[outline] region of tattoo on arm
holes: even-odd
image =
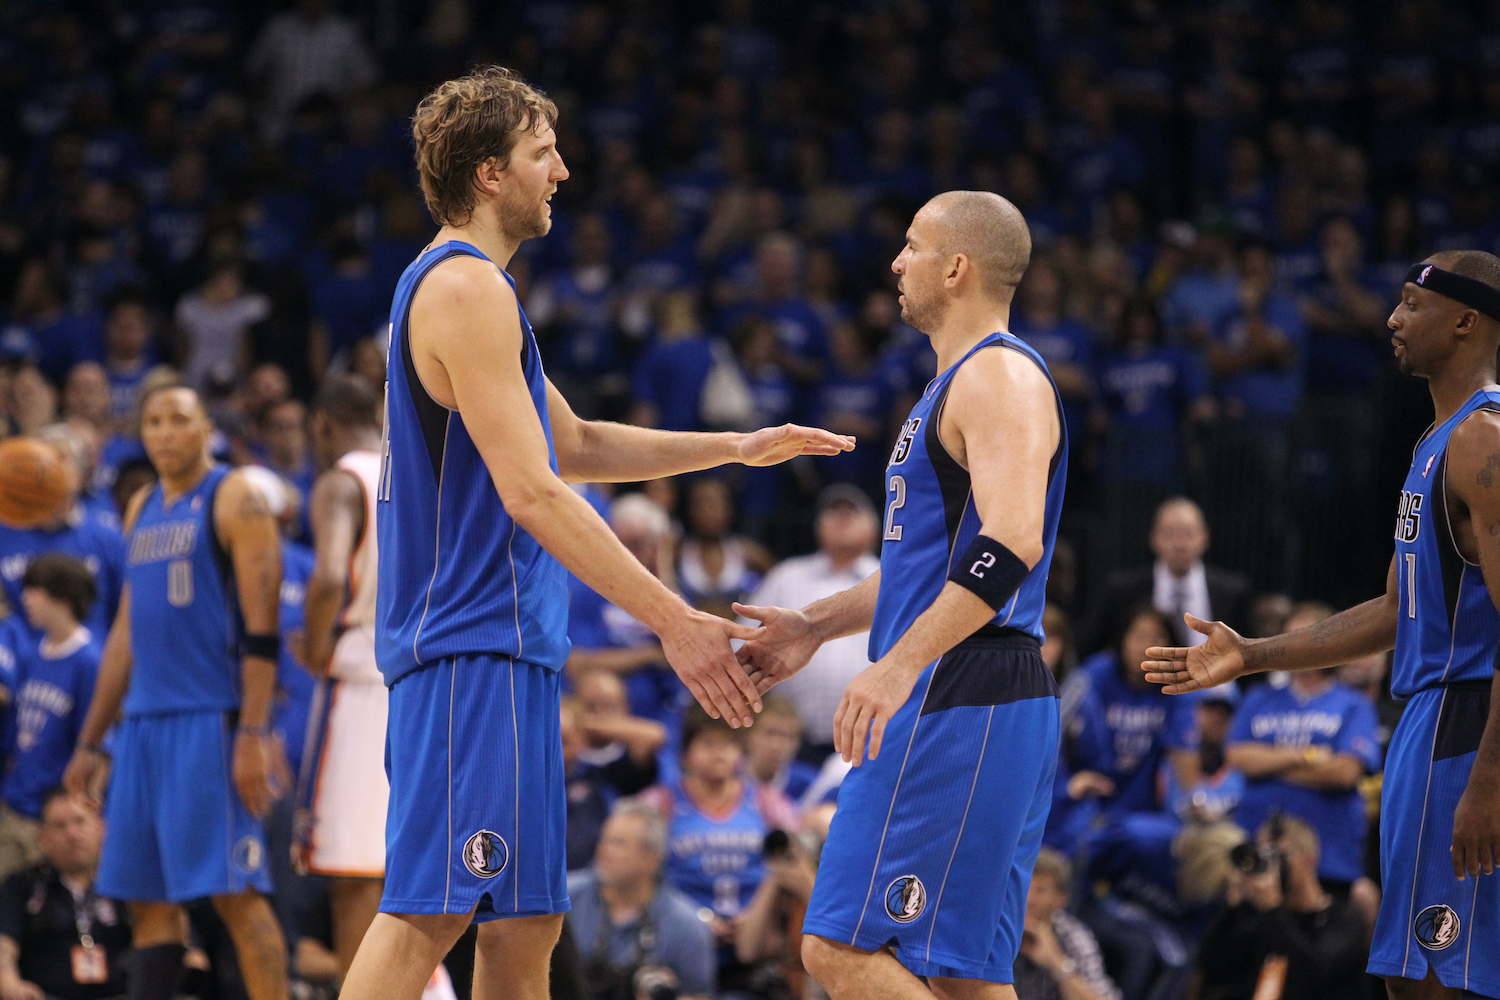
[[[244,491],[238,506],[237,514],[241,519],[252,520],[269,517],[270,513],[268,505],[259,490],[251,488]]]
[[[1494,484],[1497,470],[1500,470],[1500,452],[1490,454],[1484,464],[1478,472],[1476,478],[1479,485],[1487,489]]]

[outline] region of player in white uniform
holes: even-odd
[[[325,382],[313,404],[312,438],[323,471],[312,491],[309,510],[316,562],[306,590],[304,652],[309,670],[325,677],[310,713],[308,741],[298,793],[300,860],[307,870],[330,877],[334,948],[345,973],[379,907],[385,871],[385,830],[389,786],[384,764],[388,694],[374,654],[377,565],[375,502],[381,465],[378,397],[364,380],[334,375]]]

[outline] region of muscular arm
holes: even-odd
[[[603,421],[585,421],[578,418],[559,391],[548,382],[549,420],[561,479],[570,482],[634,482],[703,470],[730,463],[772,465],[800,454],[829,455],[854,448],[854,439],[818,429],[788,424],[747,434],[731,432],[715,433],[672,432]]]
[[[315,564],[307,582],[304,607],[304,658],[307,669],[318,677],[327,674],[335,642],[338,615],[347,593],[350,562],[363,530],[373,530],[373,525],[365,525],[365,503],[362,488],[353,475],[342,469],[332,469],[320,475],[311,494],[309,512],[315,551]]]
[[[412,305],[409,330],[414,364],[427,389],[437,401],[460,410],[469,435],[488,467],[501,501],[511,517],[581,581],[662,637],[667,658],[706,709],[737,721],[747,721],[758,696],[724,641],[720,652],[702,617],[656,579],[619,541],[598,514],[550,469],[546,439],[519,362],[523,342],[514,292],[493,266],[474,258],[458,257],[437,266],[423,283]],[[748,637],[748,630],[723,621],[718,632]]]
[[[818,635],[821,642],[869,631],[872,626],[875,606],[880,584],[880,570],[855,586],[809,605],[804,611]]]
[[[1448,487],[1451,497],[1467,511],[1469,530],[1489,595],[1496,608],[1500,610],[1500,414],[1479,411],[1462,422],[1451,434],[1448,446]],[[1496,671],[1492,684],[1489,712],[1466,788],[1455,811],[1452,851],[1455,876],[1492,874],[1500,860],[1500,720],[1500,671]]]
[[[280,543],[277,527],[262,494],[237,474],[229,474],[220,485],[215,501],[214,523],[220,539],[231,560],[246,635],[276,635],[278,630],[279,594],[281,579]],[[269,724],[277,666],[274,660],[257,656],[243,656],[241,662],[241,685],[240,726],[264,729]]]
[[[1389,567],[1386,592],[1381,596],[1357,605],[1307,628],[1266,639],[1247,640],[1244,649],[1246,673],[1273,670],[1301,670],[1336,666],[1371,654],[1390,650],[1395,644],[1399,599],[1394,556]]]

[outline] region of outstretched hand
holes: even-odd
[[[728,643],[731,638],[752,641],[764,634],[764,629],[745,626],[701,611],[691,610],[678,626],[661,634],[662,651],[668,662],[703,708],[714,718],[723,718],[734,728],[753,725],[753,716],[763,708],[760,695]]]
[[[823,642],[806,615],[801,610],[751,606],[734,603],[733,610],[742,616],[762,623],[759,637],[744,642],[737,654],[738,661],[750,670],[749,678],[762,695],[776,684],[792,676],[802,669]]]
[[[1162,685],[1165,694],[1183,694],[1207,689],[1232,681],[1246,673],[1243,649],[1246,640],[1224,623],[1204,621],[1186,613],[1183,618],[1190,628],[1209,637],[1207,641],[1196,647],[1149,647],[1145,653],[1147,659],[1140,664],[1149,682]]]
[[[778,464],[801,455],[831,455],[853,450],[856,441],[852,436],[838,435],[824,429],[807,427],[788,423],[777,427],[764,428],[744,436],[738,447],[738,460],[748,466],[768,466]]]

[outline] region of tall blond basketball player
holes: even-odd
[[[307,750],[299,783],[299,858],[307,870],[330,877],[334,948],[345,974],[379,907],[385,871],[385,830],[389,786],[384,765],[388,694],[375,659],[375,619],[378,558],[374,507],[381,465],[378,399],[364,380],[331,375],[314,401],[312,436],[319,463],[325,469],[312,490],[309,512],[315,550],[315,566],[307,585],[304,650],[309,670],[326,676],[310,713]]]

